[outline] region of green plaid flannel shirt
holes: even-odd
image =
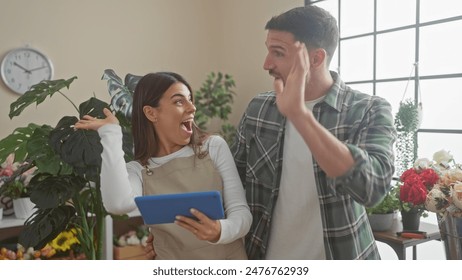
[[[319,197],[325,249],[327,259],[381,259],[365,211],[365,207],[373,206],[383,198],[389,189],[394,169],[394,155],[393,146],[396,136],[390,104],[383,98],[358,92],[345,85],[336,73],[331,72],[335,82],[323,101],[315,105],[312,112],[320,123],[341,141],[347,145],[353,156],[355,163],[354,167],[341,177],[328,178],[317,163],[313,160],[317,189]],[[251,101],[240,122],[235,141],[231,148],[241,179],[246,190],[246,196],[254,221],[246,238],[246,249],[250,259],[264,259],[269,238],[271,219],[278,195],[283,161],[285,118],[278,112],[274,92],[266,92],[257,96]],[[298,219],[304,217],[293,217]]]

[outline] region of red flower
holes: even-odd
[[[417,206],[425,203],[426,197],[428,192],[439,179],[438,174],[434,170],[430,168],[421,170],[417,170],[412,167],[404,172],[400,177],[402,184],[400,187],[400,201],[410,203],[414,206]]]
[[[400,179],[402,182],[406,181],[408,177],[412,176],[417,174],[414,168],[411,168],[409,169],[404,172],[403,173],[400,178]]]
[[[439,177],[437,173],[432,169],[425,169],[420,172],[420,176],[422,179],[424,184],[429,191],[433,186],[439,179]]]
[[[424,203],[426,199],[427,194],[427,190],[421,179],[417,176],[414,176],[412,179],[404,182],[400,189],[400,200],[404,202],[408,202],[414,204],[412,205],[416,205]]]

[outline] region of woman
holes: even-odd
[[[101,177],[103,203],[108,211],[115,214],[125,214],[136,209],[134,197],[142,195],[217,190],[222,192],[226,219],[212,220],[194,208],[191,212],[198,220],[182,216],[178,217],[174,224],[151,225],[150,228],[154,235],[154,246],[157,254],[156,259],[246,259],[243,243],[243,238],[250,228],[252,218],[245,198],[245,194],[231,154],[226,143],[221,137],[208,135],[197,127],[194,122],[195,109],[191,87],[179,74],[168,72],[146,74],[138,83],[135,89],[133,101],[132,128],[134,143],[134,161],[125,164],[122,146],[122,133],[117,119],[109,110],[105,108],[106,119],[97,119],[87,115],[74,126],[78,129],[92,129],[98,131],[103,147]]]

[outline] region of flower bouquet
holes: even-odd
[[[444,241],[444,245],[447,259],[462,259],[462,172],[461,165],[456,163],[452,155],[448,152],[444,150],[440,150],[433,155],[433,161],[428,161],[428,165],[436,171],[439,175],[439,179],[432,187],[427,195],[425,203],[426,209],[437,214],[438,224],[441,235],[441,240]]]
[[[399,198],[401,203],[400,208],[401,212],[417,212],[420,216],[427,217],[428,215],[426,211],[427,210],[425,204],[427,197],[427,195],[434,185],[439,179],[439,175],[434,169],[429,166],[429,161],[425,159],[419,159],[415,162],[413,167],[408,169],[400,176],[398,184],[399,192],[398,190]]]
[[[456,163],[451,154],[444,150],[436,152],[433,156],[433,162],[429,162],[433,169],[439,173],[439,180],[433,185],[428,194],[425,201],[425,205],[426,209],[432,212],[438,213],[443,217],[448,215],[456,217],[462,217],[462,170],[460,165]]]

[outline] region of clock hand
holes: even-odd
[[[34,68],[28,71],[30,72],[42,69],[48,67],[46,66],[42,66],[40,67]]]
[[[26,73],[31,74],[31,71],[20,65],[16,62],[13,63],[13,64],[22,69],[26,72]]]

